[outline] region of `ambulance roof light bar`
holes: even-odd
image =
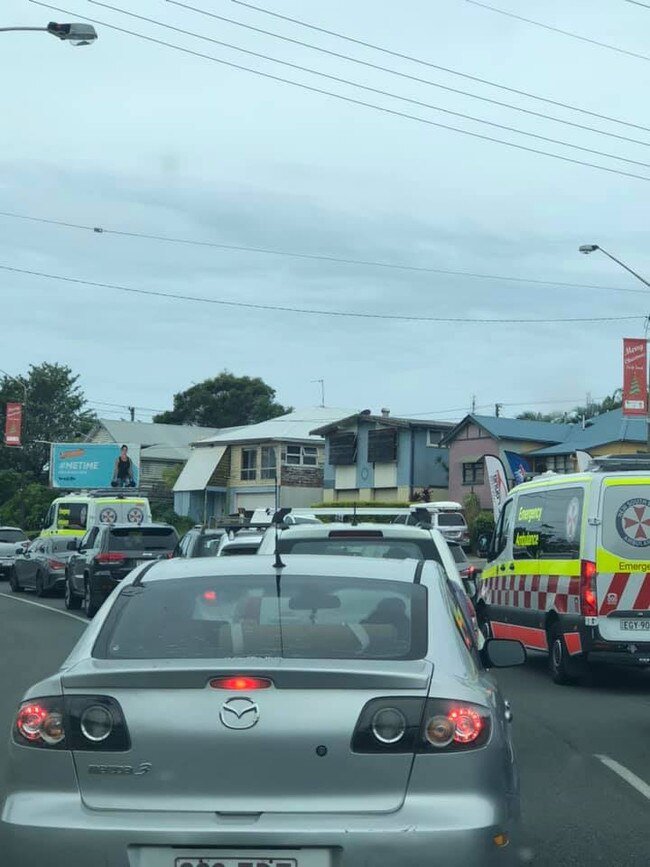
[[[612,455],[607,455],[593,458],[588,470],[595,472],[628,471],[650,470],[650,453],[644,452],[644,453]]]

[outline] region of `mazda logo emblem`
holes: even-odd
[[[226,701],[221,708],[219,716],[221,721],[224,726],[230,729],[240,730],[249,729],[255,726],[259,720],[259,709],[257,704],[250,699],[246,698],[233,698]]]

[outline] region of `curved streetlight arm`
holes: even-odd
[[[48,32],[48,28],[44,27],[22,27],[16,26],[14,27],[0,27],[0,32],[26,31],[33,31]]]
[[[598,249],[604,254],[623,268],[630,273],[650,289],[650,282],[635,271],[630,267],[613,255],[601,247],[599,245],[597,249]]]

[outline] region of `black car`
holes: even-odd
[[[206,528],[197,525],[185,533],[178,544],[174,552],[174,557],[185,558],[194,558],[216,556],[220,541],[226,532],[224,529]]]
[[[151,523],[139,525],[129,524],[104,524],[92,527],[81,540],[78,548],[68,564],[65,585],[65,606],[69,609],[83,608],[88,617],[93,617],[104,601],[118,583],[133,569],[139,565],[158,559],[171,557],[178,542],[178,533],[172,525]]]
[[[9,577],[10,586],[13,592],[21,592],[26,588],[34,590],[37,596],[41,597],[63,589],[66,578],[66,566],[75,550],[76,542],[68,536],[53,536],[37,539],[17,553]]]

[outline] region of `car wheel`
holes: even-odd
[[[570,658],[561,630],[558,625],[553,625],[549,634],[549,667],[552,679],[557,685],[575,685],[585,672],[584,662]]]
[[[19,584],[17,574],[15,568],[12,567],[9,574],[9,584],[12,592],[17,593],[23,592],[24,588]]]
[[[46,594],[43,581],[43,576],[41,572],[37,572],[35,579],[35,595],[40,598],[43,598]]]
[[[484,605],[480,605],[477,611],[477,617],[479,629],[486,641],[493,637],[490,622],[487,615],[486,609]]]
[[[66,579],[64,587],[64,604],[67,610],[77,610],[81,607],[82,601],[80,597],[75,594],[72,588],[70,576],[66,576]]]
[[[95,616],[100,607],[97,603],[93,594],[90,579],[86,577],[84,584],[83,611],[90,620]]]

